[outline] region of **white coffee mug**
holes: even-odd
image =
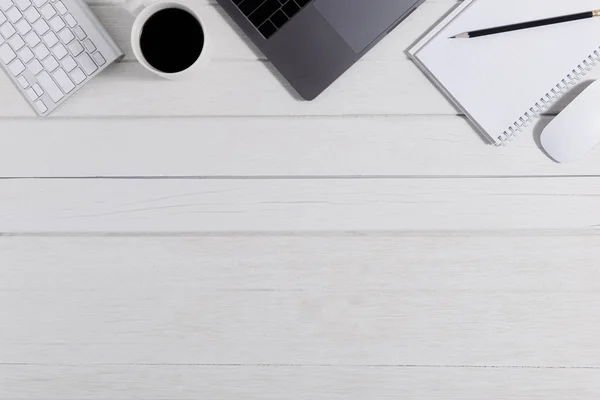
[[[131,45],[135,56],[140,63],[148,70],[159,76],[169,79],[175,79],[188,78],[198,74],[198,72],[210,61],[211,43],[212,41],[206,29],[206,25],[198,13],[190,7],[180,2],[165,1],[161,1],[147,5],[143,5],[139,0],[126,0],[125,7],[136,17],[131,32]],[[186,11],[196,18],[202,29],[204,36],[204,41],[203,48],[197,60],[189,67],[181,71],[173,73],[169,73],[158,70],[148,63],[141,50],[140,41],[142,30],[147,20],[158,11],[170,8],[177,8]]]

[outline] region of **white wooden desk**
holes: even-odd
[[[550,162],[536,146],[532,131],[504,149],[487,146],[402,52],[454,4],[452,0],[430,0],[318,100],[311,103],[297,101],[273,75],[269,63],[243,40],[212,0],[195,0],[218,41],[214,60],[197,81],[168,82],[149,75],[133,59],[128,41],[132,18],[117,4],[96,0],[92,7],[127,53],[125,60],[97,78],[50,119],[37,119],[2,75],[0,79],[0,246],[0,399],[484,399],[591,399],[600,396],[600,151],[575,164],[562,166]]]

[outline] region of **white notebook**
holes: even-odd
[[[414,46],[407,51],[409,55],[471,121],[485,135],[495,144],[500,144],[512,138],[551,106],[582,79],[590,69],[600,62],[600,21],[596,18],[471,39],[448,39],[453,35],[468,31],[600,9],[600,0],[465,0]]]

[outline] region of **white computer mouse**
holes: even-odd
[[[600,81],[596,81],[588,87],[559,114],[545,129],[541,135],[541,142],[542,146],[549,156],[561,163],[573,162],[583,157],[600,142]]]

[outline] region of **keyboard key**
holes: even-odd
[[[82,43],[85,49],[90,53],[96,50],[96,48],[92,41],[89,39],[85,39]]]
[[[8,44],[4,44],[0,46],[0,59],[4,64],[8,64],[11,61],[16,57],[16,55],[13,50],[12,50]]]
[[[66,73],[63,69],[59,68],[59,69],[55,71],[52,75],[52,76],[64,93],[68,93],[72,91],[75,87],[75,86]]]
[[[69,74],[72,80],[77,84],[79,84],[83,82],[86,78],[85,74],[83,72],[80,68],[77,68],[74,70]]]
[[[278,28],[281,28],[289,19],[285,13],[281,10],[279,10],[268,19]]]
[[[40,72],[42,71],[43,67],[40,62],[36,59],[35,59],[29,63],[28,66],[29,71],[34,75],[36,75]]]
[[[62,99],[64,95],[58,86],[54,82],[50,76],[46,71],[44,71],[38,75],[38,82],[46,93],[50,96],[51,99],[56,103]]]
[[[97,70],[97,67],[93,60],[90,58],[88,54],[84,53],[79,56],[75,58],[79,64],[84,71],[88,76],[92,74],[93,72]]]
[[[21,35],[25,35],[27,33],[31,30],[31,25],[24,19],[20,19],[15,25],[15,27],[17,30]]]
[[[56,58],[60,60],[65,57],[68,53],[67,49],[63,45],[59,43],[59,44],[55,46],[52,48],[52,52],[55,56]]]
[[[13,2],[10,0],[0,0],[0,8],[2,11],[6,11],[7,10],[11,7],[13,6]]]
[[[74,38],[74,36],[70,29],[66,28],[64,29],[62,29],[58,34],[59,37],[63,43],[67,44],[71,42]]]
[[[258,26],[265,22],[272,14],[280,8],[280,3],[276,0],[265,0],[249,17],[250,21],[256,26]]]
[[[86,34],[84,30],[79,26],[78,25],[75,29],[74,27],[74,32],[76,36],[79,40],[84,40],[82,39],[86,38]]]
[[[259,26],[259,28],[258,28],[262,35],[266,38],[268,38],[275,33],[277,29],[275,25],[271,22],[267,20],[266,22]]]
[[[44,44],[41,43],[36,46],[33,50],[36,56],[39,60],[43,60],[46,56],[48,56],[50,52]]]
[[[33,59],[34,57],[34,55],[31,50],[27,47],[23,47],[18,53],[19,58],[25,63],[27,63]]]
[[[83,48],[79,42],[75,41],[72,41],[68,46],[70,52],[75,56],[79,55],[82,51],[83,53]]]
[[[25,40],[29,47],[33,47],[37,45],[41,40],[37,34],[35,32],[31,31],[25,36]]]
[[[54,6],[59,13],[59,14],[63,15],[63,14],[67,13],[67,9],[63,3],[61,2],[63,1],[57,1],[54,5]]]
[[[55,58],[52,56],[47,56],[42,62],[44,69],[50,72],[54,71],[59,65]]]
[[[36,107],[41,114],[45,113],[47,111],[47,107],[46,106],[43,102],[42,100],[38,100],[34,102],[35,107]]]
[[[300,12],[300,7],[292,0],[288,0],[282,7],[283,12],[290,18],[294,16],[299,10]]]
[[[77,65],[75,61],[71,56],[67,56],[61,61],[62,65],[67,72],[71,72]]]
[[[262,4],[264,0],[245,0],[239,5],[239,9],[244,13],[244,15],[248,16],[253,12]]]
[[[25,89],[26,88],[29,86],[29,82],[27,80],[24,76],[19,76],[19,78],[17,80],[21,87]]]
[[[32,89],[35,91],[38,96],[40,96],[44,93],[40,86],[36,83],[37,84],[32,85]]]
[[[24,65],[20,60],[16,59],[9,64],[8,63],[8,67],[11,72],[14,76],[17,76],[26,69]]]
[[[15,51],[17,51],[22,48],[25,44],[21,37],[17,35],[13,35],[8,41],[8,42]]]
[[[21,13],[17,8],[18,7],[12,7],[6,13],[5,12],[6,16],[10,22],[15,23],[20,19],[22,18],[22,14]]]
[[[48,0],[33,0],[34,5],[39,8],[40,7],[44,5],[47,1]]]
[[[40,35],[42,35],[48,31],[49,29],[49,27],[47,23],[42,19],[38,19],[33,25],[34,30]]]
[[[15,2],[18,8],[22,10],[24,10],[31,6],[31,2],[28,0],[15,0]]]
[[[57,15],[48,21],[53,30],[56,31],[56,32],[61,30],[65,25],[64,21],[60,18],[61,17]]]
[[[70,13],[64,16],[65,21],[70,28],[76,27],[77,23],[74,17]]]
[[[49,47],[53,47],[59,41],[58,38],[54,32],[50,31],[43,36],[44,43],[45,42],[48,46]]]
[[[97,52],[92,55],[92,56],[95,62],[100,66],[104,65],[106,61],[102,55],[101,53]]]
[[[40,10],[41,14],[45,17],[44,18],[48,20],[56,14],[56,12],[52,6],[50,5],[52,4],[45,4]]]
[[[28,88],[30,89],[25,90],[25,92],[28,98],[33,101],[37,99],[39,97],[32,88]]]
[[[4,23],[7,20],[5,16],[1,11],[0,13],[0,25]]]
[[[40,16],[39,12],[33,7],[31,7],[26,10],[25,9],[24,15],[28,22],[32,23],[38,20]]]
[[[1,26],[0,27],[0,34],[6,39],[10,38],[10,37],[16,33],[16,31],[13,27],[13,26],[7,23],[6,23]]]

